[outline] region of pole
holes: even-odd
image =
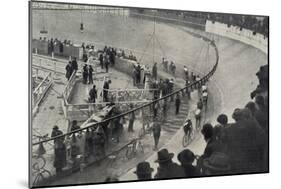
[[[57,77],[57,72],[56,68],[57,68],[56,64],[57,64],[56,60],[54,58],[54,52],[52,52],[52,58],[54,69],[53,79],[55,80],[59,79]]]
[[[152,33],[153,37],[152,35],[153,39],[153,65],[154,63],[154,55],[155,51],[154,53],[155,49],[155,38],[154,40],[155,36],[155,13],[154,16],[154,21],[153,34]]]
[[[39,58],[39,63],[40,69],[42,66],[42,60],[43,59]]]

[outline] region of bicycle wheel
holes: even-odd
[[[41,157],[36,157],[36,159],[31,160],[33,161],[32,168],[34,170],[36,171],[34,172],[39,172],[42,168],[43,170],[46,164],[46,161],[44,157],[40,156]]]
[[[133,151],[132,147],[127,147],[126,154],[125,154],[127,158],[127,159],[131,159],[133,156]]]
[[[188,135],[184,135],[183,138],[182,143],[183,147],[186,147],[189,143],[189,139]]]
[[[140,141],[139,144],[137,146],[137,152],[139,152],[144,153],[144,149],[142,143]]]
[[[42,182],[44,178],[41,173],[38,173],[33,182],[33,186],[37,186],[40,182],[41,180]]]
[[[144,128],[141,128],[138,133],[139,138],[140,137],[143,137],[145,135],[145,131]]]
[[[190,140],[193,141],[195,137],[195,133],[193,128],[190,135]]]

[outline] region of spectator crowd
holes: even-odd
[[[254,35],[258,32],[266,37],[268,37],[269,31],[269,17],[259,16],[250,15],[234,14],[219,13],[201,12],[186,11],[168,10],[158,10],[155,12],[149,12],[149,10],[139,9],[137,9],[137,12],[141,14],[149,14],[158,16],[162,17],[166,17],[174,19],[178,19],[189,22],[193,21],[197,23],[198,24],[202,24],[206,23],[206,20],[210,20],[214,22],[219,22],[227,24],[229,26],[238,26],[242,30],[243,28],[246,29],[252,30]]]

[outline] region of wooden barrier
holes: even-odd
[[[70,57],[68,56],[79,58],[77,59],[82,59],[83,53],[83,48],[79,46],[69,45],[68,45],[61,43],[57,43],[56,45],[55,43],[53,49],[54,55],[65,57]],[[44,40],[32,39],[32,52],[44,55],[51,55],[52,51],[50,47],[50,46],[49,42]]]
[[[77,104],[73,104],[69,103],[69,99],[73,92],[74,87],[76,83],[80,80],[76,75],[75,71],[70,78],[62,94],[63,99],[62,100],[62,108],[64,112],[65,117],[69,120],[73,120],[82,121],[86,120],[93,114],[98,112],[106,106],[108,105],[108,102],[85,103]],[[115,104],[121,111],[125,111],[129,110],[130,104],[138,105],[142,105],[151,102],[152,97],[147,94],[154,91],[154,89],[110,89],[108,94],[110,99],[112,99]],[[103,91],[103,89],[100,90]]]

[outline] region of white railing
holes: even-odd
[[[51,85],[52,85],[53,81],[52,75],[50,72],[34,90],[33,89],[32,96],[32,103],[33,113],[37,113],[36,112],[40,103],[46,94]]]

